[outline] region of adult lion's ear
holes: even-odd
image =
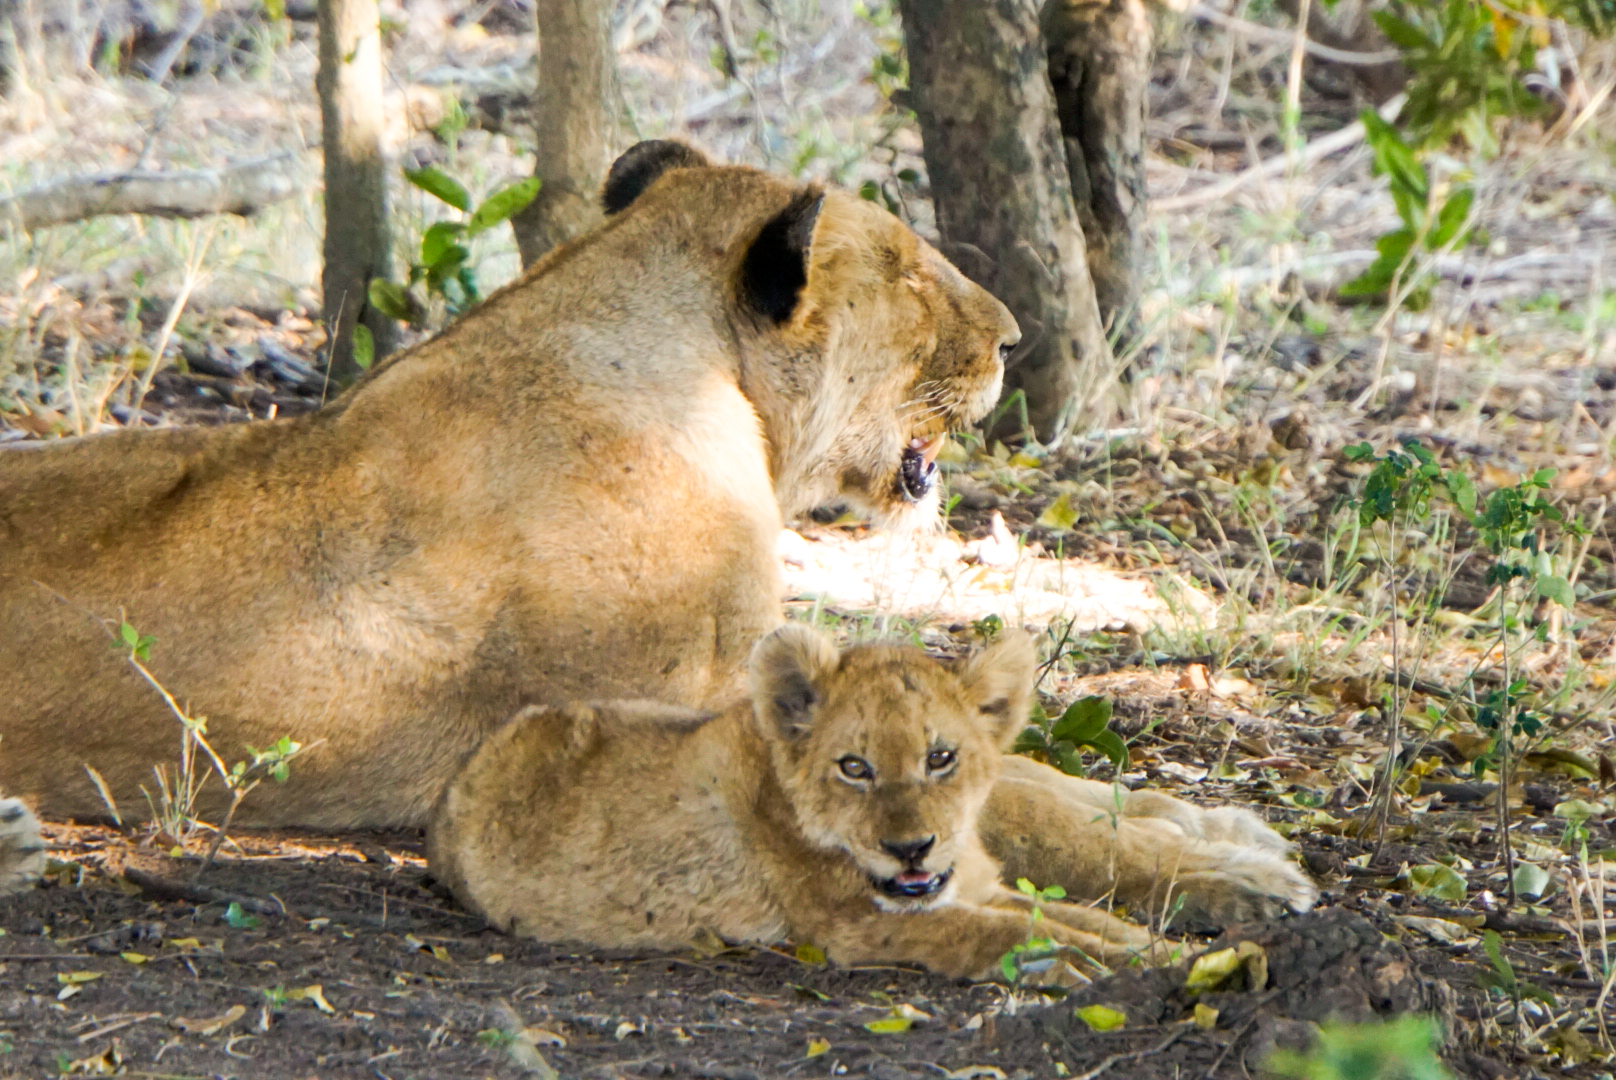
[[[787,322],[796,311],[802,290],[806,286],[814,232],[824,201],[824,191],[816,185],[810,185],[799,192],[783,210],[765,224],[748,250],[742,265],[742,293],[744,300],[761,314],[777,324]]]
[[[777,734],[788,741],[794,741],[805,735],[811,727],[814,712],[822,697],[820,685],[824,677],[835,669],[840,657],[834,645],[821,634],[800,625],[786,624],[765,637],[753,649],[750,664],[750,685],[755,713],[767,734]]]
[[[626,150],[612,165],[603,187],[602,202],[606,214],[616,214],[629,207],[657,179],[672,169],[706,167],[711,163],[702,153],[687,145],[669,140],[646,140]]]
[[[960,673],[960,678],[991,736],[1002,746],[1008,746],[1026,725],[1035,689],[1037,658],[1032,638],[1023,632],[1006,631],[1001,640],[968,660]]]

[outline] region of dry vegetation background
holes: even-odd
[[[785,546],[796,612],[856,635],[899,632],[946,651],[993,631],[993,619],[1043,628],[1052,660],[1043,689],[1050,716],[1083,694],[1109,697],[1130,748],[1121,779],[1258,805],[1299,842],[1330,903],[1364,913],[1455,989],[1444,1009],[1467,1046],[1449,1060],[1468,1074],[1610,1076],[1614,1011],[1608,852],[1616,851],[1611,760],[1616,561],[1607,506],[1616,483],[1616,165],[1609,98],[1616,58],[1601,45],[1575,52],[1578,91],[1552,124],[1510,127],[1495,159],[1436,158],[1438,179],[1474,171],[1481,242],[1431,261],[1432,299],[1423,309],[1341,301],[1335,288],[1366,266],[1397,215],[1362,146],[1217,186],[1259,161],[1280,156],[1289,24],[1253,0],[1243,14],[1286,32],[1261,36],[1164,13],[1151,100],[1152,253],[1138,342],[1114,415],[1050,448],[960,445],[948,455],[952,530],[894,542],[827,515]],[[212,423],[308,411],[326,397],[316,313],[321,227],[313,22],[267,16],[261,4],[221,0],[159,85],[140,73],[163,56],[161,5],[19,0],[21,42],[0,112],[0,196],[90,172],[201,167],[285,155],[299,191],[250,218],[107,218],[26,232],[0,217],[0,442],[61,437],[127,424]],[[0,1045],[28,1070],[163,1072],[163,1046],[198,1071],[392,1075],[517,1070],[497,1032],[530,1032],[563,1067],[633,1069],[682,1055],[698,1021],[646,1004],[660,985],[630,958],[578,958],[483,936],[422,887],[414,839],[243,841],[218,895],[187,894],[203,929],[178,921],[118,874],[166,861],[137,835],[62,827],[56,882],[7,923],[15,942],[42,934],[90,959],[55,965],[0,957],[0,984],[24,985],[39,1005],[0,1020]],[[728,160],[885,191],[922,232],[931,215],[913,117],[888,99],[901,38],[889,6],[812,0],[624,5],[619,59],[636,135],[687,137]],[[527,173],[520,100],[532,76],[533,35],[521,0],[424,0],[387,6],[393,138],[401,165],[439,164],[481,195]],[[885,975],[849,984],[766,953],[746,961],[696,955],[691,995],[728,995],[754,1055],[704,1076],[800,1058],[804,1076],[850,1061],[859,1073],[933,1060],[964,1069],[938,1032],[1016,1013],[1017,997]],[[1577,595],[1570,611],[1529,596],[1513,602],[1485,577],[1495,558],[1440,500],[1429,518],[1361,526],[1353,506],[1370,467],[1340,453],[1363,439],[1382,452],[1409,436],[1488,492],[1549,468],[1548,496],[1583,532],[1548,527],[1541,543]],[[1488,695],[1514,681],[1541,729],[1523,738],[1506,798],[1517,861],[1542,870],[1511,908],[1482,713]],[[890,1047],[852,1023],[774,1032],[778,1018],[840,996],[860,1019],[884,1015],[894,992],[934,1014],[925,1046]],[[318,980],[321,918],[384,942],[391,960],[342,942],[391,998],[351,971],[324,977],[331,1009],[273,995]],[[1348,124],[1362,104],[1339,71],[1317,70],[1301,88],[1303,136],[1317,139]],[[197,971],[196,950],[217,949],[200,982],[241,992],[116,989],[154,963]],[[1238,1075],[1246,1031],[1213,1031],[1188,1075]],[[515,249],[504,229],[478,239],[477,268],[487,287],[515,274]],[[405,247],[442,208],[399,180],[397,229]],[[1386,828],[1373,817],[1394,712],[1403,717]],[[1046,1054],[1069,1071],[1160,1042],[1150,1039]],[[224,1011],[235,1000],[249,1010],[215,1031],[166,1026],[186,1009]],[[268,928],[220,921],[223,902],[259,894]],[[326,897],[302,905],[297,939],[265,890]],[[300,883],[239,875],[258,860],[272,872]],[[1503,965],[1483,947],[1486,930],[1501,933]],[[478,982],[521,961],[530,975]],[[61,1035],[29,1035],[49,1012]],[[389,925],[388,891],[410,912]],[[657,1053],[621,1049],[656,1036]],[[819,1038],[835,1049],[801,1060]]]

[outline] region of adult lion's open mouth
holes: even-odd
[[[936,460],[947,437],[946,433],[938,433],[925,438],[917,436],[912,438],[902,454],[898,476],[899,488],[904,499],[912,503],[920,502],[930,495],[935,488],[937,471]]]
[[[872,880],[876,887],[885,895],[897,899],[922,900],[936,896],[945,888],[954,872],[950,869],[940,873],[918,870],[905,871],[891,878]]]

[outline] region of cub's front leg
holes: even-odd
[[[1075,897],[1094,900],[1109,894],[1119,902],[1158,913],[1181,905],[1181,917],[1192,924],[1224,925],[1275,917],[1286,912],[1307,910],[1317,898],[1316,888],[1287,857],[1288,843],[1249,811],[1228,807],[1208,811],[1157,793],[1132,793],[1104,784],[1076,779],[1023,757],[1008,757],[978,826],[985,846],[1003,864],[1006,881],[1025,876],[1041,887],[1059,884]]]
[[[1045,905],[1046,917],[1034,927],[1026,910],[1018,910],[1019,895],[1004,889],[1003,905],[954,903],[915,913],[877,912],[830,930],[824,947],[830,959],[847,966],[865,963],[913,963],[952,977],[983,979],[1002,977],[1000,962],[1005,954],[1034,936],[1045,937],[1081,952],[1072,962],[1085,968],[1083,956],[1114,969],[1136,958],[1159,959],[1149,931],[1101,912],[1065,904]]]

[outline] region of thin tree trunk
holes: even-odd
[[[1112,360],[1097,308],[1049,77],[1036,0],[900,0],[910,66],[912,99],[918,116],[940,233],[947,253],[971,276],[1006,302],[1021,324],[1024,340],[1006,376],[1006,395],[1024,391],[1030,420],[1040,439],[1053,438],[1104,395],[1111,380]]]
[[[1144,166],[1145,127],[1152,47],[1152,24],[1144,0],[1109,0],[1099,3],[1076,0],[1052,0],[1045,8],[1043,21],[1052,81],[1078,218],[1086,241],[1088,264],[1103,324],[1119,342],[1133,337],[1137,323],[1138,276],[1141,268],[1141,234],[1147,194]]]
[[[353,354],[353,328],[362,322],[373,335],[376,360],[389,352],[396,338],[395,322],[369,307],[368,290],[371,278],[389,276],[391,267],[381,48],[377,0],[321,0],[319,11],[319,70],[317,81],[322,113],[325,187],[325,222],[323,289],[324,314],[330,341],[330,371],[333,382],[349,383],[360,373]]]
[[[543,183],[537,198],[511,221],[523,265],[528,266],[554,247],[584,231],[602,217],[598,194],[619,143],[620,102],[615,53],[612,43],[611,4],[606,0],[537,0],[536,13],[540,39],[538,84],[533,106],[536,141],[536,174]]]

